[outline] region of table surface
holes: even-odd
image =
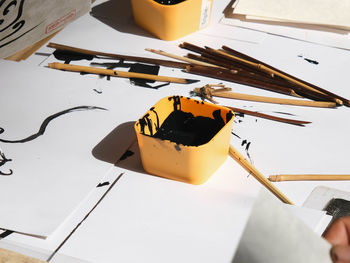
[[[195,186],[149,175],[143,171],[139,155],[135,155],[129,159],[111,166],[104,180],[114,184],[96,207],[92,206],[105,192],[106,188],[102,191],[89,196],[55,233],[46,240],[15,234],[10,235],[0,241],[0,246],[10,248],[43,259],[59,248],[52,262],[60,262],[64,256],[75,262],[231,262],[252,206],[261,186],[230,157],[203,185]],[[224,45],[229,46],[293,75],[346,97],[350,97],[349,82],[350,51],[318,45],[237,27],[225,26],[219,23],[223,11],[229,1],[214,1],[212,20],[209,27],[174,41],[164,41],[157,39],[134,24],[129,0],[109,1],[95,1],[91,12],[73,22],[52,38],[51,42],[88,49],[121,54],[163,58],[144,50],[149,47],[180,55],[187,53],[177,46],[184,41],[203,46],[218,48]],[[249,150],[250,160],[265,175],[287,173],[305,173],[344,174],[349,172],[346,150],[350,148],[348,117],[348,108],[325,109],[258,103],[226,99],[217,99],[222,104],[297,119],[308,120],[312,123],[303,127],[285,124],[248,116],[236,117],[232,132],[240,137],[232,136],[231,143],[246,155],[243,139],[251,143]],[[258,95],[277,96],[268,92],[232,83],[187,74],[179,70],[161,68],[161,74],[200,79],[199,83],[187,85],[172,84],[156,90],[136,87],[126,79],[114,79],[109,82],[98,82],[95,77],[83,82],[104,92],[99,97],[108,99],[116,95],[110,88],[127,87],[131,90],[113,98],[120,108],[136,104],[135,111],[115,123],[116,127],[127,120],[134,121],[145,112],[162,97],[176,95],[189,96],[190,90],[209,84],[223,83],[236,92]],[[315,188],[322,185],[345,191],[350,190],[350,182],[322,181],[306,182],[282,182],[274,184],[298,206],[302,205]],[[21,62],[21,66],[31,68],[45,66],[52,56],[45,60],[41,54],[51,54],[53,50],[44,46],[35,54]],[[67,72],[57,72],[57,76],[64,78],[71,75]],[[73,227],[84,218],[84,214],[89,214],[72,234]],[[318,61],[317,65],[309,63],[303,57],[311,58]],[[137,143],[131,147],[137,154]]]

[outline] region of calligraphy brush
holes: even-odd
[[[350,174],[280,174],[278,175],[270,175],[268,179],[273,182],[288,181],[321,181],[326,180],[330,181],[341,180],[350,180]]]
[[[49,63],[48,66],[49,68],[69,71],[76,72],[81,72],[102,75],[107,75],[116,77],[129,78],[136,78],[152,80],[164,82],[168,82],[184,84],[189,84],[194,83],[200,80],[187,79],[170,77],[166,76],[162,76],[140,73],[120,71],[109,69],[104,69],[92,67],[66,64],[55,62],[53,63]]]
[[[175,61],[156,59],[144,57],[132,56],[117,54],[103,52],[84,49],[68,46],[50,42],[47,46],[48,47],[53,48],[59,50],[73,52],[77,53],[103,57],[121,60],[125,60],[130,61],[145,63],[157,65],[169,67],[178,68],[184,69],[189,64]]]

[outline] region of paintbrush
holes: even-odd
[[[168,82],[184,84],[189,84],[194,83],[200,81],[198,80],[170,77],[166,76],[162,76],[147,74],[131,72],[120,71],[109,69],[104,69],[92,67],[75,65],[59,63],[55,62],[53,63],[49,63],[48,66],[50,68],[69,71],[75,72],[92,73],[90,74],[107,75],[116,77],[127,78],[137,78],[157,81],[164,82]]]
[[[203,98],[213,101],[212,96],[240,100],[268,103],[277,104],[296,106],[316,107],[331,108],[336,107],[336,103],[332,102],[311,101],[296,99],[287,99],[275,98],[263,96],[251,95],[239,93],[231,92],[229,88],[223,89],[223,85],[210,85],[208,84],[201,88],[195,88],[193,91],[194,93]],[[222,87],[219,89],[214,89],[215,86]]]
[[[235,160],[247,171],[259,182],[277,197],[283,202],[287,204],[293,204],[287,197],[266,178],[249,162],[231,145],[229,147],[229,155]]]
[[[346,180],[350,180],[350,174],[280,174],[278,175],[270,175],[268,179],[273,182],[288,181],[327,181]]]
[[[59,50],[77,53],[90,55],[94,56],[98,56],[115,59],[122,60],[138,62],[151,64],[164,66],[168,67],[179,68],[183,69],[190,64],[174,61],[165,60],[149,58],[146,57],[130,56],[103,52],[84,49],[68,46],[55,43],[50,43],[46,46],[52,48]]]

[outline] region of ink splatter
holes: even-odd
[[[94,88],[93,91],[94,91],[98,94],[102,94],[102,91],[100,90],[98,90]]]
[[[86,60],[92,60],[94,57],[94,55],[83,54],[75,52],[60,50],[59,51],[58,49],[53,52],[54,57],[58,60],[60,60],[64,61],[65,64],[69,64],[71,61]]]
[[[5,154],[0,149],[0,167],[4,165],[8,162],[12,161],[12,159],[10,159],[6,158]],[[7,172],[4,172],[0,170],[0,175],[7,176],[12,175],[13,171],[11,169]]]
[[[181,151],[181,148],[179,144],[177,144],[174,146],[177,151]]]
[[[93,106],[78,106],[65,110],[61,111],[52,115],[51,115],[44,120],[40,127],[38,132],[27,137],[22,139],[13,140],[3,139],[0,138],[0,142],[7,143],[25,143],[31,141],[44,134],[47,127],[50,122],[56,118],[57,118],[65,114],[70,113],[75,111],[90,110],[107,110],[107,109],[99,107]],[[1,135],[4,131],[5,130],[1,127],[0,133]]]
[[[107,182],[100,183],[96,186],[97,188],[109,185],[111,183],[107,181]]]
[[[133,63],[135,64],[131,64],[129,71],[130,72],[137,73],[141,73],[154,75],[158,75],[160,67],[159,66],[142,64],[143,63]],[[155,86],[152,86],[148,84],[153,82],[154,84],[155,80],[151,80],[136,78],[130,78],[131,83],[138,86],[150,88],[154,89],[158,89],[159,88],[171,84],[169,83],[163,83],[159,85]]]
[[[298,55],[298,57],[303,58],[303,59],[311,64],[317,65],[320,63],[318,61],[307,58],[302,55]]]

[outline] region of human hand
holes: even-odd
[[[326,231],[323,235],[324,238],[331,243],[332,247],[331,252],[330,250],[331,257],[334,263],[350,263],[350,216],[348,217],[344,217],[340,218],[333,223],[331,225]]]

